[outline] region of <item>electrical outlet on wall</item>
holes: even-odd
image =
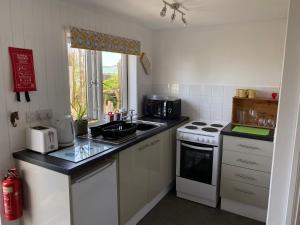
[[[39,121],[38,117],[38,113],[37,112],[39,111],[33,111],[31,112],[27,112],[26,115],[26,119],[27,123],[35,123]]]
[[[53,113],[52,110],[48,109],[44,109],[46,110],[39,110],[38,113],[40,122],[41,121],[49,120],[53,117]]]
[[[47,121],[53,118],[53,113],[51,109],[45,109],[43,110],[38,110],[26,113],[26,119],[27,123],[34,123],[43,121]]]

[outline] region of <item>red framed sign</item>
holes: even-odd
[[[15,92],[23,92],[36,91],[36,84],[34,66],[33,55],[33,51],[30,49],[24,49],[9,47],[9,52],[11,59],[13,73],[14,89]]]

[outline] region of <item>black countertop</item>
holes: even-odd
[[[258,140],[267,141],[273,142],[274,140],[274,130],[270,130],[270,134],[266,136],[256,135],[243,133],[237,132],[232,131],[232,130],[235,126],[230,123],[225,127],[224,127],[222,131],[221,132],[222,135],[225,135],[238,137],[254,139]]]
[[[70,175],[96,163],[125,149],[142,141],[146,139],[162,132],[178,125],[189,120],[189,117],[182,117],[178,119],[174,120],[167,120],[154,119],[143,117],[138,119],[142,120],[163,123],[165,124],[158,128],[140,135],[122,144],[116,145],[112,148],[106,151],[93,156],[77,163],[75,163],[45,154],[45,155],[29,150],[23,150],[12,154],[14,158],[20,160],[40,166],[63,174]],[[102,143],[95,143],[100,145]]]

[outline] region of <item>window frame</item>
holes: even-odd
[[[90,50],[85,49],[86,51],[86,68],[87,90],[87,118],[89,121],[89,126],[95,126],[100,124],[105,121],[105,117],[103,105],[104,96],[103,91],[103,76],[102,55],[102,51]],[[128,55],[120,53],[121,55],[121,78],[122,76],[121,85],[121,96],[122,94],[121,110],[126,110],[127,112],[128,106]],[[66,44],[67,50],[67,57],[69,57],[69,50],[70,38],[67,34],[67,40]],[[68,69],[68,73],[69,84],[70,86],[70,74]],[[71,101],[69,97],[69,104],[71,108]],[[68,68],[69,68],[69,63],[67,63]]]

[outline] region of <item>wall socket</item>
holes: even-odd
[[[26,119],[27,123],[34,123],[43,121],[47,121],[53,118],[53,113],[51,109],[45,109],[43,110],[38,110],[26,113]]]

